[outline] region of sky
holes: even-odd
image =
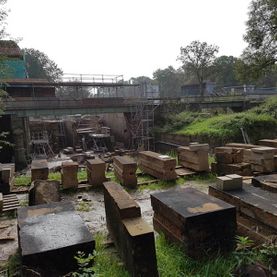
[[[170,65],[176,68],[181,64],[176,60],[181,46],[185,46],[194,40],[206,41],[210,44],[218,45],[220,50],[218,55],[228,55],[239,56],[246,45],[242,38],[246,28],[245,23],[248,17],[248,7],[251,0],[97,0],[8,0],[7,6],[10,10],[8,21],[8,32],[14,37],[22,37],[19,47],[35,48],[47,54],[66,73],[103,74],[123,74],[125,79],[142,75],[152,77],[153,72],[159,68],[165,68]]]

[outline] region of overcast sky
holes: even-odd
[[[230,55],[239,56],[246,45],[242,38],[245,31],[245,23],[248,17],[247,13],[250,0],[78,0],[8,0],[8,5],[10,12],[8,19],[8,31],[14,37],[23,37],[19,47],[35,48],[45,53],[61,67],[65,73],[123,74],[126,79],[133,77],[144,75],[151,77],[153,72],[159,68],[164,68],[170,65],[177,67],[181,65],[176,61],[181,46],[185,46],[193,40],[199,40],[218,45],[220,49],[219,55]]]

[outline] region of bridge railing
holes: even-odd
[[[123,83],[124,81],[123,75],[100,74],[81,74],[69,73],[65,73],[62,77],[62,81],[65,82],[72,82],[91,83],[104,83],[102,84],[109,83]]]

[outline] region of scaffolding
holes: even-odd
[[[145,99],[141,99],[137,101],[137,105],[132,107],[130,112],[127,117],[127,123],[129,131],[131,136],[131,140],[130,145],[132,149],[141,150],[149,150],[154,149],[154,139],[153,135],[154,119],[154,112],[157,107],[157,105],[154,101]]]

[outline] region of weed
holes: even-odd
[[[26,186],[30,185],[31,181],[31,176],[21,175],[16,177],[15,178],[15,185],[18,186]]]
[[[89,212],[91,209],[91,204],[89,202],[81,201],[78,203],[77,210],[77,211],[82,212]]]
[[[199,261],[194,260],[185,255],[184,250],[180,247],[176,245],[168,243],[163,235],[159,235],[156,240],[156,251],[157,255],[158,267],[161,277],[228,277],[232,276],[232,272],[235,265],[235,261],[232,256],[226,257],[221,256],[216,258],[207,260]]]

